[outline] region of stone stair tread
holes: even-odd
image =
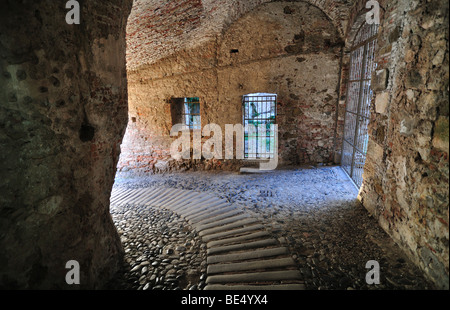
[[[255,224],[253,225],[244,227],[216,233],[208,235],[203,236],[202,238],[204,242],[208,242],[214,240],[242,234],[253,231],[257,230],[261,230],[265,227],[261,224]]]
[[[206,210],[198,214],[192,216],[186,217],[189,221],[190,223],[195,224],[205,224],[216,219],[220,219],[220,217],[227,217],[238,213],[242,213],[242,210],[237,209],[235,206],[227,205],[227,206],[220,208],[219,208],[212,210]]]
[[[178,197],[176,197],[171,201],[168,202],[164,207],[171,210],[178,207],[181,204],[186,201],[188,201],[194,199],[196,196],[197,198],[197,193],[193,192],[186,191],[182,190],[182,194]]]
[[[189,218],[197,215],[198,214],[205,212],[209,210],[213,211],[217,210],[217,209],[225,206],[229,204],[228,203],[224,201],[220,200],[209,200],[211,201],[204,202],[197,205],[193,206],[188,210],[185,211],[187,212],[178,212],[181,214],[186,218]]]
[[[262,291],[281,290],[285,291],[298,290],[305,290],[306,288],[304,284],[287,284],[265,285],[233,285],[213,284],[205,286],[204,290],[214,290],[229,291],[233,290],[244,291]]]
[[[207,266],[206,290],[305,290],[305,285],[300,282],[301,274],[296,268],[296,264],[290,256],[287,247],[280,247],[278,242],[257,218],[247,215],[243,209],[231,204],[226,200],[204,192],[197,192],[172,188],[149,187],[151,188],[125,189],[114,190],[111,196],[111,205],[145,206],[166,209],[176,213],[188,221],[207,245]]]
[[[248,273],[220,275],[216,275],[208,276],[206,280],[207,285],[208,284],[238,283],[268,282],[273,281],[299,280],[301,280],[301,275],[298,270],[289,270],[285,271],[268,271],[262,272]]]
[[[164,206],[170,205],[172,203],[176,201],[181,198],[186,196],[186,193],[183,191],[177,189],[173,191],[172,191],[165,201],[163,202],[162,201],[156,204],[155,206],[160,207],[164,203]]]
[[[260,269],[279,268],[296,266],[296,265],[292,258],[287,258],[265,259],[266,260],[232,263],[226,264],[226,263],[211,265],[208,266],[207,270],[207,274],[210,275],[231,272],[247,271],[251,270]]]
[[[210,197],[208,195],[199,193],[198,195],[195,195],[190,198],[188,198],[179,203],[172,208],[172,211],[177,212],[180,210],[182,210],[193,203],[199,203],[204,201]]]
[[[192,225],[199,231],[203,231],[212,228],[225,225],[227,224],[234,223],[241,220],[248,219],[249,217],[250,216],[240,213],[242,214],[237,214],[227,218],[216,221],[213,221],[207,224],[200,225],[196,224]]]
[[[199,235],[202,237],[206,235],[209,235],[214,234],[220,232],[231,230],[231,229],[251,224],[258,222],[258,220],[254,218],[247,218],[242,220],[229,224],[218,227],[207,229],[199,232]]]
[[[277,244],[277,241],[273,239],[264,239],[266,240],[252,241],[254,242],[241,243],[230,245],[215,247],[211,248],[207,250],[207,255],[213,255],[226,252],[239,251],[265,247],[272,246]]]
[[[218,199],[213,197],[203,197],[205,198],[200,198],[192,201],[181,208],[180,208],[175,211],[181,215],[189,215],[190,213],[195,212],[195,213],[200,211],[200,207],[204,207],[215,203],[222,202]]]
[[[160,189],[162,190],[156,193],[157,194],[152,195],[151,199],[148,199],[145,205],[148,206],[155,206],[153,205],[163,197],[160,196],[164,196],[167,192],[167,190],[165,189]]]
[[[285,255],[289,254],[287,248],[283,247],[277,247],[279,248],[262,249],[258,250],[254,250],[238,253],[230,254],[226,254],[211,256],[207,257],[207,263],[210,264],[221,263],[226,262],[241,261],[254,259],[258,259],[277,256]]]
[[[138,197],[138,196],[140,193],[140,191],[134,190],[130,190],[128,193],[115,201],[115,204],[125,204],[130,201],[132,201],[134,197]]]
[[[244,241],[249,240],[270,236],[270,235],[267,231],[263,230],[264,231],[259,231],[257,232],[244,235],[238,237],[234,237],[230,238],[217,240],[208,242],[207,244],[207,248],[210,248],[227,244],[235,243]]]
[[[151,200],[154,199],[159,196],[161,192],[157,191],[153,191],[148,189],[144,189],[143,193],[142,191],[139,198],[134,201],[134,205],[146,205],[144,204]]]
[[[161,197],[153,202],[153,206],[157,207],[161,207],[161,205],[173,199],[174,195],[179,194],[179,191],[175,189],[171,188],[170,188],[163,194],[161,194]]]

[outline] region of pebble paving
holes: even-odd
[[[280,247],[279,242],[269,234],[259,220],[246,214],[240,207],[230,204],[227,200],[218,198],[211,194],[201,193],[185,190],[170,188],[151,187],[142,189],[118,189],[113,191],[111,201],[111,208],[115,209],[121,206],[128,206],[128,208],[150,207],[173,212],[188,222],[206,244],[207,268],[205,285],[200,286],[206,290],[227,290],[232,286],[238,285],[241,290],[249,290],[257,288],[262,290],[277,289],[277,285],[283,285],[283,289],[304,289],[300,273],[296,268],[296,264],[285,247]],[[148,271],[148,263],[136,265],[131,271],[144,273]],[[142,283],[144,289],[147,284]]]
[[[356,199],[358,191],[343,173],[340,167],[303,167],[285,169],[263,174],[243,174],[227,172],[189,172],[137,177],[119,173],[111,196],[111,213],[125,249],[124,268],[110,286],[116,289],[158,290],[245,290],[390,289],[429,289],[433,287]],[[381,285],[368,285],[364,279],[367,272],[365,265],[368,260],[378,260],[382,268]]]

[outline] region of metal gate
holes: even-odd
[[[272,129],[272,126],[276,124],[276,107],[277,95],[275,94],[263,93],[256,93],[243,96],[243,120],[245,128],[244,137],[244,159],[263,159],[274,158],[275,154],[276,140],[275,133]],[[249,125],[254,125],[254,131],[249,129]]]
[[[376,68],[376,63],[374,59],[377,40],[378,25],[370,25],[365,23],[359,30],[354,41],[351,54],[350,78],[349,78],[345,118],[344,137],[342,152],[342,167],[354,182],[358,188],[361,187],[363,180],[362,176],[367,153],[368,139],[368,127],[370,116],[370,105],[373,94],[371,88],[371,81],[372,73]]]

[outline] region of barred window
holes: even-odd
[[[272,125],[276,125],[276,107],[277,95],[275,94],[261,93],[256,93],[243,96],[243,119],[245,128],[244,139],[244,159],[263,159],[274,158],[275,154],[276,140],[275,133]],[[249,125],[253,125],[254,131],[250,130]]]
[[[171,102],[171,106],[172,120],[173,125],[178,124],[183,124],[188,128],[192,130],[200,130],[201,128],[200,98],[196,97],[186,97],[182,98],[173,98]]]

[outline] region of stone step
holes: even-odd
[[[264,229],[264,226],[261,224],[257,224],[253,225],[240,228],[226,231],[208,235],[207,236],[203,236],[202,239],[204,242],[208,242],[214,240],[224,238],[231,236],[241,235],[250,232]]]
[[[184,205],[178,208],[177,208],[173,210],[179,214],[186,214],[194,210],[196,210],[197,207],[201,205],[205,205],[209,203],[213,203],[219,200],[215,197],[205,196],[204,197],[198,198],[191,200],[188,204],[184,204]]]
[[[140,193],[140,197],[139,197],[134,201],[134,205],[145,205],[145,203],[155,197],[159,196],[159,192],[152,191],[148,189],[145,189],[144,191]]]
[[[299,290],[304,289],[304,284],[298,283],[301,278],[300,272],[292,267],[296,266],[286,247],[276,247],[278,243],[263,226],[257,218],[249,216],[243,209],[231,204],[226,200],[220,199],[207,193],[190,191],[172,188],[165,188],[153,187],[144,189],[126,189],[114,191],[111,197],[111,205],[124,205],[135,206],[140,205],[167,209],[178,214],[190,222],[207,246],[207,290]]]
[[[176,201],[181,198],[185,197],[187,193],[184,192],[184,191],[176,189],[168,196],[166,201],[157,203],[153,206],[161,207],[163,206],[162,203],[166,207],[175,201]]]
[[[171,210],[177,207],[181,204],[186,201],[188,201],[196,197],[197,197],[197,193],[192,191],[188,191],[180,190],[181,195],[179,197],[175,197],[172,201],[168,202],[164,207],[170,210]]]
[[[159,189],[159,188],[152,191],[148,191],[145,199],[142,203],[142,205],[147,206],[154,200],[157,199],[160,194],[163,193],[163,189]]]
[[[225,207],[219,208],[215,210],[206,210],[197,214],[194,217],[194,215],[187,217],[186,218],[193,224],[208,220],[217,216],[235,211],[236,212],[243,212],[234,206],[226,205]]]
[[[206,284],[216,284],[241,283],[270,282],[277,281],[300,280],[302,276],[298,270],[288,270],[286,271],[272,271],[249,273],[236,274],[222,275],[216,275],[208,276],[206,280]]]
[[[210,235],[221,232],[233,230],[231,229],[235,228],[240,227],[256,223],[258,222],[258,220],[254,218],[246,218],[248,219],[241,220],[233,223],[218,227],[208,229],[198,232],[201,237],[208,235]]]
[[[189,204],[198,200],[204,197],[199,197],[196,193],[194,194],[190,194],[175,200],[171,203],[169,203],[164,207],[166,208],[176,213],[177,213],[177,210],[182,208],[185,206],[189,205]]]
[[[191,222],[195,227],[206,226],[204,225],[209,225],[232,218],[237,217],[235,216],[246,215],[241,210],[234,208],[227,212],[221,212],[217,215],[216,216],[212,216],[199,222],[192,222],[190,219],[189,222]],[[228,208],[223,208],[226,209]]]
[[[226,254],[211,256],[207,257],[207,265],[211,264],[231,262],[265,258],[285,255],[289,254],[287,248],[283,247],[277,247],[279,248],[274,248],[255,250],[245,252],[230,254]]]
[[[115,189],[111,192],[110,201],[112,205],[114,203],[123,196],[129,193],[129,190],[124,188],[120,188],[122,189]]]
[[[222,208],[228,205],[228,203],[224,201],[220,200],[210,200],[208,201],[207,201],[191,207],[190,209],[183,213],[179,212],[181,215],[182,213],[185,218],[190,218],[197,215],[198,214],[209,210],[214,211],[218,209]]]
[[[163,206],[163,204],[169,201],[173,198],[174,195],[178,193],[178,190],[171,188],[169,188],[165,193],[160,195],[160,198],[152,202],[152,206],[159,207]]]
[[[170,190],[171,189],[165,188],[163,189],[155,195],[152,195],[151,199],[148,199],[146,203],[147,206],[153,206],[159,201],[165,198],[167,194]]]
[[[207,274],[210,275],[224,273],[232,272],[233,273],[243,271],[247,271],[261,269],[274,269],[286,267],[295,267],[296,265],[292,258],[281,258],[277,259],[272,259],[266,260],[254,261],[235,263],[209,265],[207,269]]]
[[[253,233],[248,234],[237,237],[235,237],[213,241],[207,243],[207,248],[210,248],[228,244],[240,243],[241,242],[265,237],[269,237],[270,235],[267,231],[263,230],[265,231],[260,231]]]
[[[229,291],[233,290],[244,291],[264,291],[279,290],[288,291],[305,290],[306,288],[304,284],[291,284],[269,285],[230,285],[214,284],[205,286],[204,290],[214,290]]]
[[[219,220],[211,222],[207,224],[200,225],[196,224],[194,226],[197,230],[198,231],[202,231],[232,223],[236,223],[237,221],[244,220],[249,218],[250,217],[246,215],[241,213],[242,214],[237,214],[233,216],[229,217]]]
[[[113,195],[111,195],[110,202],[111,200],[111,204],[117,205],[121,204],[121,203],[124,199],[128,197],[134,193],[134,190],[126,190],[119,196],[121,197],[116,197]]]
[[[277,241],[273,239],[264,239],[266,240],[252,241],[254,242],[241,243],[230,245],[215,247],[211,248],[207,250],[207,255],[215,255],[221,253],[237,251],[243,251],[251,249],[268,247],[270,246],[277,245]]]
[[[123,197],[119,202],[118,200],[116,204],[122,204],[135,205],[136,200],[145,192],[145,189],[136,189],[138,190],[134,190],[130,191],[130,194],[125,197]]]

